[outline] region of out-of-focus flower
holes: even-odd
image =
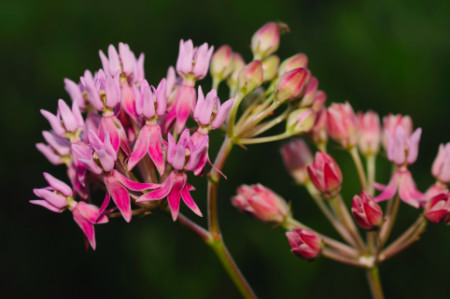
[[[280,64],[279,71],[279,77],[287,72],[288,72],[298,68],[307,68],[308,63],[308,59],[306,55],[302,53],[301,53],[294,55],[286,59]]]
[[[369,111],[365,113],[359,112],[357,115],[358,141],[358,145],[360,150],[363,155],[368,156],[377,154],[379,150],[381,136],[381,132],[379,116],[373,111]]]
[[[308,173],[310,178],[312,182],[319,191],[327,198],[331,198],[337,195],[341,189],[342,179],[342,175],[341,171],[339,167],[333,158],[329,155],[321,151],[318,151],[315,156],[312,165],[307,167]]]
[[[216,79],[220,81],[226,79],[230,75],[233,70],[232,60],[233,56],[231,47],[227,45],[223,45],[212,55],[210,69],[211,76]]]
[[[286,131],[293,135],[309,132],[314,125],[317,112],[310,108],[301,108],[296,110],[295,110],[290,113],[287,118],[286,125]]]
[[[305,88],[305,86],[308,82],[311,75],[309,70],[303,68],[299,68],[285,73],[278,79],[276,87],[276,100],[281,101],[290,100],[298,97]]]
[[[280,61],[279,57],[275,55],[272,55],[262,60],[263,76],[263,82],[267,82],[273,80],[276,76],[278,72],[278,69]]]
[[[413,124],[411,119],[408,115],[404,116],[399,114],[396,115],[390,114],[383,118],[383,140],[382,138],[383,147],[387,150],[388,146],[388,142],[386,134],[386,131],[390,133],[391,136],[395,135],[395,133],[397,129],[398,126],[402,127],[405,133],[408,137],[412,134],[413,130]]]
[[[321,249],[321,240],[317,233],[311,230],[297,227],[294,227],[291,232],[286,232],[286,236],[288,240],[291,247],[291,252],[295,254],[301,258],[307,260],[311,260],[316,258],[319,256]]]
[[[235,99],[230,99],[225,102],[221,105],[220,100],[217,96],[217,91],[213,88],[205,97],[202,90],[199,85],[198,92],[198,97],[196,107],[195,107],[193,116],[194,118],[200,126],[211,126],[211,129],[216,129],[220,127],[223,123],[228,115],[228,113],[232,107]]]
[[[438,153],[433,163],[432,168],[432,172],[433,176],[441,182],[446,184],[450,183],[450,142],[448,142],[448,143],[440,145]]]
[[[232,204],[241,211],[249,214],[265,222],[273,222],[279,224],[281,224],[289,214],[289,209],[284,199],[279,196],[269,189],[260,184],[254,185],[242,185],[237,190],[237,195],[232,198]]]
[[[432,198],[429,201],[426,206],[424,214],[429,221],[436,223],[442,221],[448,224],[450,223],[450,192],[446,192],[437,195]]]
[[[278,25],[274,22],[269,22],[256,31],[253,36],[251,42],[251,47],[255,60],[259,60],[267,57],[277,51],[279,46],[280,34]]]
[[[345,104],[339,103],[332,103],[327,112],[327,128],[329,136],[342,145],[344,148],[349,149],[353,147],[357,144],[357,136],[356,117],[352,108],[350,104],[347,101]]]
[[[284,144],[281,148],[281,153],[285,167],[298,184],[305,184],[308,178],[307,166],[311,165],[313,161],[313,157],[308,147],[305,142],[301,139],[296,139]]]
[[[180,39],[179,53],[176,65],[176,69],[179,74],[186,77],[190,75],[194,77],[196,80],[203,79],[206,75],[208,71],[209,66],[211,57],[213,53],[214,48],[213,46],[209,47],[207,43],[203,43],[200,47],[194,47],[192,40],[184,41]]]
[[[253,91],[263,83],[263,70],[261,61],[257,60],[254,60],[242,68],[239,74],[239,90],[244,93],[247,94]]]

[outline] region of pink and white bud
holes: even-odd
[[[313,109],[309,108],[301,108],[291,112],[288,116],[286,122],[286,131],[290,133],[291,135],[295,135],[304,133],[308,132],[313,128],[317,113]]]
[[[301,139],[294,139],[289,142],[284,144],[281,148],[281,153],[285,167],[290,174],[295,180],[299,184],[304,184],[307,182],[308,178],[307,166],[311,165],[313,161],[313,157],[308,147],[305,142]]]
[[[263,82],[268,82],[274,79],[276,76],[278,72],[278,68],[280,61],[279,57],[275,55],[272,55],[262,60],[263,76]]]
[[[280,76],[288,72],[298,68],[307,68],[308,64],[308,59],[306,55],[302,53],[299,53],[284,60],[281,64],[279,68],[279,76]]]
[[[339,103],[332,103],[327,112],[327,128],[329,136],[339,143],[345,148],[348,149],[354,147],[357,143],[357,134],[356,117],[352,107],[347,101],[345,104]]]
[[[288,240],[291,247],[291,252],[303,259],[307,260],[311,260],[317,258],[320,254],[321,249],[322,245],[322,241],[317,233],[311,230],[297,227],[294,227],[290,232],[286,232],[286,236]]]
[[[233,53],[231,47],[227,45],[223,45],[212,55],[210,69],[211,76],[220,80],[226,79],[231,73],[233,71],[232,60]]]
[[[300,106],[303,107],[310,106],[313,104],[316,97],[317,92],[319,84],[319,82],[316,77],[311,77],[310,79],[305,82],[308,82],[305,88],[305,92],[301,100]],[[322,99],[318,99],[315,101],[319,101]]]
[[[192,40],[184,41],[180,39],[179,53],[176,66],[176,69],[179,74],[183,76],[193,75],[195,79],[202,79],[206,76],[209,66],[214,47],[208,47],[207,43],[202,44],[199,48],[196,47],[194,48]]]
[[[412,134],[413,130],[413,124],[411,119],[408,115],[404,116],[399,114],[396,115],[390,114],[383,118],[383,137],[382,144],[383,142],[383,147],[387,150],[388,146],[387,142],[388,142],[385,132],[388,131],[391,135],[391,136],[395,135],[395,133],[397,129],[397,127],[401,126],[408,137]]]
[[[315,123],[311,131],[311,138],[313,142],[317,145],[321,145],[326,144],[328,140],[327,125],[327,115],[326,110],[327,109],[323,108],[319,110],[318,110]]]
[[[289,213],[289,209],[284,199],[283,199],[272,191],[261,184],[254,185],[241,185],[237,190],[237,195],[232,198],[232,204],[241,211],[249,214],[254,217],[255,217],[264,222],[273,222],[279,224],[281,224]]]
[[[329,155],[321,151],[318,151],[315,156],[315,157],[311,166],[307,166],[308,173],[311,180],[315,187],[327,198],[331,198],[335,196],[340,192],[342,181],[343,180],[341,171],[338,165],[334,159]]]
[[[433,176],[441,182],[444,183],[449,184],[450,182],[450,142],[448,142],[448,143],[440,145],[438,153],[433,163],[432,168],[432,172]]]
[[[276,87],[277,92],[276,95],[277,100],[280,101],[291,100],[297,98],[304,89],[306,84],[307,84],[311,75],[308,69],[301,68],[296,69],[284,74],[278,79]]]
[[[325,104],[327,97],[326,93],[325,92],[321,90],[317,90],[314,96],[313,102],[312,103],[312,107],[315,111],[319,111],[324,110]]]
[[[261,61],[257,60],[254,60],[242,68],[239,74],[239,90],[247,95],[258,87],[263,83],[263,70]]]
[[[362,190],[360,196],[356,195],[354,196],[352,204],[352,213],[357,224],[362,228],[366,230],[371,230],[378,229],[382,222],[383,217],[383,213],[381,208],[367,192]]]
[[[279,26],[274,22],[269,22],[262,27],[256,31],[252,37],[251,43],[251,47],[254,58],[258,60],[267,57],[278,50],[280,37]]]
[[[365,113],[359,112],[357,115],[358,139],[358,145],[360,150],[363,155],[368,156],[377,154],[379,150],[381,137],[381,133],[380,122],[378,114],[372,111],[369,111]]]
[[[387,155],[389,160],[399,166],[407,164],[411,164],[415,162],[417,158],[418,154],[418,148],[421,135],[421,128],[416,129],[412,135],[407,136],[402,126],[398,126],[396,129],[395,135],[391,135],[386,129],[385,134],[388,141]]]
[[[437,195],[432,198],[427,204],[424,214],[426,218],[432,222],[437,223],[442,221],[448,224],[450,223],[450,192],[446,192]]]

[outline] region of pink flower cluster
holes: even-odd
[[[61,212],[66,209],[72,211],[76,223],[80,226],[91,245],[95,249],[94,224],[107,222],[107,215],[117,209],[127,222],[131,220],[134,206],[152,207],[150,201],[160,203],[166,197],[174,222],[178,216],[181,199],[196,215],[203,216],[190,193],[195,188],[188,183],[188,173],[201,176],[208,160],[209,131],[221,128],[233,104],[233,99],[221,103],[214,88],[204,96],[201,86],[196,92],[195,84],[207,74],[213,49],[205,43],[198,48],[194,46],[191,40],[181,42],[176,66],[177,76],[173,67],[169,68],[168,74],[154,87],[147,82],[144,75],[144,54],[136,57],[127,44],[119,43],[118,52],[113,45],[109,46],[107,55],[100,50],[102,68],[95,72],[85,71],[77,83],[65,78],[65,87],[72,101],[71,105],[60,99],[56,113],[41,110],[42,115],[49,121],[52,130],[42,132],[46,143],[39,143],[35,146],[54,165],[66,165],[71,187],[48,174],[43,174],[51,187],[35,189],[35,195],[42,199],[30,201],[55,212]],[[90,195],[93,189],[104,189],[105,198],[98,209]],[[185,127],[190,116],[197,124],[193,127]],[[111,197],[114,205],[110,204]]]

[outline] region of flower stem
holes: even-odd
[[[371,197],[372,196],[374,195],[374,190],[373,184],[375,181],[376,167],[376,155],[370,155],[366,157],[367,175],[367,183],[368,183],[367,187],[367,191]]]
[[[361,183],[362,189],[367,190],[367,185],[366,178],[363,166],[358,151],[356,147],[351,147],[353,148],[349,149],[349,152],[355,164],[358,174],[359,178]]]
[[[379,275],[378,267],[376,266],[371,268],[366,271],[368,281],[370,286],[372,297],[372,298],[377,299],[384,299],[384,296],[380,280]]]
[[[395,198],[390,200],[388,204],[387,210],[385,218],[386,220],[381,229],[380,234],[380,247],[381,247],[385,244],[388,239],[390,234],[393,227],[400,203],[400,199],[398,195]]]
[[[239,139],[238,143],[241,144],[255,144],[271,142],[280,140],[288,138],[292,136],[292,134],[286,131],[286,132],[276,135],[264,137],[256,138],[247,138]]]

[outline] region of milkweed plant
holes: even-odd
[[[408,167],[416,161],[422,131],[413,127],[412,119],[408,115],[390,114],[381,118],[373,111],[355,113],[349,102],[326,104],[326,93],[319,89],[319,81],[308,68],[308,58],[303,52],[282,60],[275,53],[279,47],[280,35],[287,27],[282,23],[269,22],[254,33],[251,40],[252,61],[247,62],[227,44],[215,49],[206,43],[196,47],[191,40],[181,40],[175,67],[170,66],[166,76],[158,82],[147,82],[144,71],[144,54],[136,56],[127,44],[109,45],[107,52],[99,51],[102,68],[94,72],[86,70],[78,80],[63,80],[72,103],[59,99],[55,113],[40,110],[52,129],[42,132],[45,142],[36,144],[37,149],[53,164],[66,167],[68,180],[61,180],[48,173],[43,174],[48,186],[32,190],[37,198],[29,202],[57,213],[69,212],[84,234],[87,246],[96,249],[95,226],[107,223],[113,218],[122,218],[128,223],[137,215],[151,215],[158,212],[170,214],[174,221],[190,229],[214,251],[244,298],[257,298],[226,247],[220,230],[217,204],[219,181],[227,176],[221,172],[233,147],[288,140],[281,148],[281,155],[287,170],[298,185],[305,188],[322,213],[324,218],[336,231],[339,239],[326,236],[293,217],[290,204],[267,187],[260,184],[240,186],[231,202],[237,209],[262,221],[272,223],[285,229],[286,243],[297,257],[308,260],[324,257],[365,270],[373,298],[384,298],[378,269],[379,264],[401,252],[416,241],[429,223],[450,222],[450,143],[440,145],[430,172],[436,180],[424,193],[418,190]],[[344,176],[337,161],[326,151],[329,138],[350,154],[360,181],[360,192],[350,199],[341,197],[341,187]],[[399,236],[388,242],[399,208],[407,204],[417,209],[418,219]],[[191,176],[202,176],[207,182],[207,210],[203,211],[196,205],[199,201],[190,182]],[[375,182],[377,156],[381,150],[392,165],[391,179],[387,182]],[[224,137],[219,153],[209,153],[209,133]],[[207,217],[208,225],[205,229],[192,221],[192,217]],[[229,91],[229,99],[222,101],[217,95],[221,85]],[[196,83],[207,77],[208,71],[212,78],[212,89]],[[186,215],[179,212],[182,202],[193,212]],[[276,126],[281,133],[270,134]]]

